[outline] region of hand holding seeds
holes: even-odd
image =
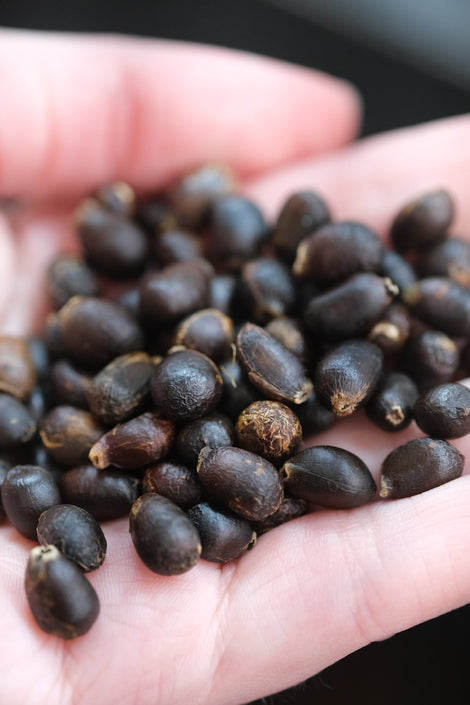
[[[104,74],[86,72],[94,109],[78,115],[69,83],[60,93],[67,142],[57,146],[59,161],[28,182],[29,166],[41,160],[38,144],[5,145],[0,192],[29,202],[44,201],[0,223],[4,246],[18,248],[17,288],[5,311],[0,359],[0,404],[4,521],[2,528],[2,621],[9,636],[0,683],[6,703],[24,702],[33,691],[37,702],[62,703],[65,689],[83,704],[139,701],[139,705],[238,704],[298,682],[357,648],[466,602],[470,593],[468,478],[460,477],[468,448],[468,391],[457,380],[468,371],[468,290],[464,281],[465,257],[452,258],[453,245],[433,259],[432,252],[470,234],[470,212],[461,175],[470,163],[468,120],[452,121],[370,140],[317,159],[318,153],[343,144],[353,133],[357,111],[349,91],[329,79],[205,49],[118,43],[105,45],[7,37],[6,41],[49,73],[51,86],[63,89],[62,70],[78,59],[70,51],[93,53]],[[204,69],[204,83],[194,71],[183,94],[188,113],[223,88],[231,99],[214,109],[212,128],[233,124],[233,108],[250,97],[250,114],[240,114],[237,129],[254,148],[213,139],[201,154],[211,127],[194,112],[190,122],[167,122],[146,90],[139,151],[118,168],[109,154],[104,173],[93,136],[88,159],[74,158],[92,114],[97,128],[105,123],[104,76],[115,76],[117,55],[146,84],[150,65],[162,81],[151,80],[169,115],[180,115],[167,81],[167,62]],[[279,115],[276,124],[257,124],[258,85]],[[155,119],[163,135],[189,139],[184,156],[155,142]],[[322,268],[310,257],[319,234],[324,239]],[[44,330],[44,271],[54,259],[46,277],[50,315]],[[229,164],[230,172],[195,168],[204,162]],[[222,64],[241,80],[244,89],[229,86]],[[119,249],[109,234],[118,222]],[[41,547],[34,548],[34,524]],[[363,243],[349,252],[350,241]]]

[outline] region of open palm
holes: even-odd
[[[470,203],[464,194],[470,165],[470,119],[462,118],[375,138],[344,148],[358,127],[357,101],[349,88],[327,77],[264,60],[196,46],[107,38],[69,38],[4,32],[0,46],[0,198],[14,202],[10,214],[0,218],[0,300],[3,331],[17,334],[39,329],[46,306],[38,294],[44,266],[55,252],[73,247],[69,210],[80,196],[113,179],[125,179],[142,191],[158,188],[185,169],[209,160],[229,163],[239,175],[247,194],[254,197],[272,218],[292,189],[316,188],[331,204],[335,217],[361,219],[383,234],[395,210],[411,197],[436,186],[446,186],[457,200],[457,232],[470,232]],[[470,479],[465,477],[417,497],[393,502],[379,502],[351,511],[318,511],[261,536],[255,549],[225,567],[202,561],[187,574],[170,578],[154,575],[140,562],[130,541],[126,519],[104,524],[109,554],[102,568],[89,576],[101,600],[101,616],[88,634],[67,644],[40,632],[29,613],[23,588],[24,567],[32,545],[7,524],[0,529],[0,583],[2,628],[0,702],[7,704],[154,705],[237,705],[296,683],[364,645],[466,603],[470,595],[469,511]],[[359,414],[314,439],[356,451],[376,474],[390,448],[418,433],[414,427],[397,435],[385,435]],[[465,453],[470,446],[464,439],[455,443]]]

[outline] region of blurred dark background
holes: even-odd
[[[247,50],[317,68],[349,80],[361,90],[365,108],[363,135],[466,112],[470,109],[470,3],[459,0],[262,0],[139,0],[131,1],[77,0],[60,1],[2,0],[0,7],[0,25],[21,28],[97,32],[112,32],[196,41]],[[383,642],[372,644],[334,665],[309,681],[285,692],[257,701],[256,705],[469,705],[470,687],[467,676],[468,658],[467,631],[470,626],[470,608],[466,607],[426,623]]]

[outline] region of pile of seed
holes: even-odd
[[[45,281],[52,308],[42,338],[0,337],[0,471],[3,512],[20,534],[38,542],[27,563],[25,585],[31,611],[42,630],[66,639],[86,633],[99,613],[99,599],[84,573],[99,568],[106,556],[106,540],[99,523],[128,515],[131,540],[147,568],[163,576],[186,572],[201,559],[222,563],[237,558],[255,545],[256,536],[318,507],[348,510],[371,501],[378,491],[370,470],[360,458],[343,448],[314,444],[315,435],[362,408],[377,427],[396,433],[415,421],[425,435],[399,446],[383,460],[380,497],[397,498],[423,492],[461,475],[465,458],[449,441],[470,431],[470,391],[454,380],[470,372],[470,245],[449,233],[455,209],[445,190],[428,193],[402,208],[393,222],[388,250],[376,233],[360,222],[331,221],[328,205],[312,191],[295,192],[285,202],[274,225],[269,225],[257,205],[238,193],[228,171],[208,165],[183,177],[164,193],[140,201],[127,183],[109,184],[79,205],[73,218],[83,255],[61,253],[49,266]]]

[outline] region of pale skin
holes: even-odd
[[[385,236],[393,213],[409,199],[432,187],[445,186],[458,204],[454,233],[470,234],[470,203],[467,195],[470,166],[470,118],[462,117],[373,138],[348,146],[359,128],[358,100],[351,88],[325,76],[257,58],[193,46],[115,38],[78,38],[2,32],[0,46],[0,198],[22,203],[22,209],[0,217],[0,307],[3,331],[18,334],[39,330],[46,303],[37,294],[44,266],[55,252],[72,247],[70,212],[76,200],[107,180],[125,179],[142,191],[159,188],[184,170],[205,161],[223,161],[235,168],[244,189],[273,218],[287,195],[297,188],[314,188],[326,197],[336,218],[361,219]],[[0,603],[2,630],[0,689],[5,704],[84,705],[238,705],[302,681],[356,649],[465,604],[470,600],[470,478],[466,477],[411,499],[376,502],[352,511],[318,511],[262,536],[254,549],[239,560],[222,567],[202,561],[185,575],[168,578],[152,574],[140,561],[131,544],[126,519],[104,524],[109,549],[104,567],[89,576],[101,599],[101,614],[89,634],[67,644],[40,631],[30,615],[23,589],[24,567],[32,545],[5,522],[0,531]],[[395,436],[380,432],[359,413],[314,439],[356,451],[378,478],[380,463],[392,447],[418,434],[415,426]],[[463,439],[454,442],[466,454],[470,444]]]

